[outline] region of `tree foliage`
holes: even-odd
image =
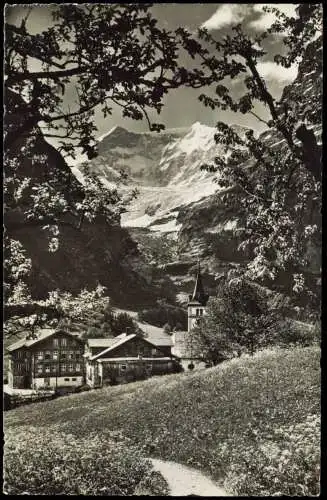
[[[28,27],[29,9],[19,25],[5,22],[4,86],[5,96],[5,175],[4,184],[6,223],[6,297],[22,301],[22,292],[28,297],[28,290],[22,283],[31,264],[28,259],[23,265],[24,248],[15,248],[21,244],[13,241],[11,231],[18,226],[37,225],[49,233],[49,250],[54,252],[58,250],[60,228],[64,223],[78,229],[85,220],[91,222],[102,216],[109,224],[117,224],[127,204],[137,193],[131,192],[126,199],[117,188],[109,189],[102,184],[97,177],[86,172],[84,186],[77,182],[62,158],[67,155],[75,158],[77,152],[85,153],[91,160],[96,154],[96,138],[95,111],[101,111],[104,117],[112,114],[113,106],[120,108],[123,117],[139,120],[146,118],[152,131],[160,131],[164,126],[150,121],[149,112],[160,114],[165,93],[182,85],[198,88],[212,81],[212,74],[205,69],[188,69],[178,66],[179,48],[195,50],[203,62],[209,53],[189,35],[185,36],[159,28],[150,11],[151,4],[127,4],[89,5],[66,4],[51,6],[53,18],[51,25],[35,34]],[[57,151],[43,140],[57,140],[59,144]]]
[[[101,319],[109,307],[109,298],[105,294],[105,289],[100,285],[94,290],[90,291],[85,289],[75,296],[68,292],[62,292],[59,290],[52,291],[45,300],[34,300],[28,293],[23,283],[19,283],[12,296],[9,297],[6,304],[6,321],[4,325],[4,332],[7,337],[18,335],[24,333],[32,336],[36,333],[37,329],[45,325],[52,327],[68,328],[79,331],[101,323]],[[21,294],[17,296],[17,290],[21,290]]]
[[[123,312],[119,313],[114,313],[109,307],[104,315],[104,322],[102,325],[102,330],[109,333],[113,336],[116,336],[122,333],[133,334],[137,334],[142,333],[138,325],[128,313]]]
[[[242,206],[244,213],[244,226],[237,229],[242,240],[240,250],[248,249],[252,257],[246,269],[240,270],[251,279],[269,279],[273,287],[282,273],[294,277],[289,290],[293,295],[301,295],[313,311],[319,309],[319,284],[315,276],[311,282],[305,272],[311,264],[311,245],[319,249],[321,245],[321,145],[317,142],[313,127],[321,126],[321,87],[317,86],[318,95],[314,95],[312,103],[295,94],[289,99],[286,90],[280,101],[275,100],[259,70],[259,63],[266,56],[265,43],[274,36],[282,35],[284,47],[283,54],[275,54],[274,61],[285,68],[300,62],[300,68],[310,44],[315,46],[315,57],[310,57],[309,66],[316,76],[316,82],[321,78],[322,68],[321,46],[322,12],[320,4],[299,4],[296,17],[288,17],[274,7],[265,7],[264,11],[276,14],[276,20],[269,29],[254,37],[240,25],[233,26],[233,35],[227,35],[218,41],[204,29],[200,30],[199,37],[213,47],[214,53],[209,67],[214,67],[216,88],[214,98],[202,93],[199,98],[205,105],[213,109],[229,110],[256,116],[266,127],[280,144],[278,148],[273,148],[273,140],[268,141],[269,133],[257,137],[251,128],[242,137],[234,128],[223,122],[217,122],[216,142],[225,146],[230,155],[215,158],[212,164],[203,165],[205,169],[218,173],[217,182],[222,190],[221,194],[226,204]],[[246,92],[237,99],[233,96],[229,80],[236,79]],[[269,115],[268,119],[263,119],[254,112],[255,103],[263,103]]]
[[[164,328],[169,326],[170,330],[171,331],[178,328],[180,330],[187,330],[187,314],[184,308],[179,307],[171,305],[163,300],[162,301],[158,301],[158,305],[154,307],[140,311],[138,314],[138,319],[142,322],[146,322],[156,326]]]
[[[220,283],[217,296],[209,299],[206,315],[201,318],[196,326],[192,329],[187,338],[187,346],[193,356],[202,357],[205,361],[214,365],[222,361],[245,352],[253,354],[256,349],[264,347],[275,342],[280,327],[283,322],[279,311],[268,310],[267,301],[256,285],[243,279],[235,278],[229,282],[226,278]]]
[[[99,106],[104,116],[111,115],[113,104],[120,106],[124,117],[140,120],[144,117],[150,122],[147,110],[152,109],[159,113],[162,108],[162,97],[170,90],[182,85],[196,88],[212,81],[211,74],[207,75],[201,68],[188,69],[178,66],[178,48],[182,46],[198,54],[204,61],[208,52],[193,38],[178,31],[172,32],[159,28],[149,10],[151,4],[105,4],[88,5],[67,4],[53,8],[53,24],[41,33],[33,34],[28,31],[25,17],[19,27],[6,22],[5,89],[25,96],[23,122],[11,126],[7,131],[5,147],[10,147],[22,134],[30,136],[38,123],[45,137],[58,136],[59,129],[63,139],[68,139],[61,147],[64,152],[74,154],[76,145],[91,157],[94,153],[96,127],[93,120],[95,107]],[[74,85],[76,97],[73,108],[67,106],[64,93],[70,85]],[[35,71],[31,65],[31,59],[37,60],[41,70]],[[150,129],[159,130],[165,127],[161,124],[153,124]]]

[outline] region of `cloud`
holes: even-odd
[[[288,16],[296,16],[296,8],[298,4],[253,4],[253,11],[262,15],[259,18],[250,22],[249,25],[252,29],[253,28],[258,31],[263,31],[270,27],[276,19],[275,15],[272,13],[267,13],[263,11],[263,7],[275,7]]]
[[[210,18],[203,23],[200,27],[205,28],[209,31],[217,30],[221,28],[232,24],[236,24],[242,22],[249,10],[249,4],[222,4]]]
[[[264,62],[258,62],[257,67],[259,73],[265,80],[270,81],[277,81],[283,83],[291,82],[297,77],[298,66],[294,64],[289,68],[285,68],[271,61],[266,61]]]
[[[263,31],[270,27],[272,23],[276,20],[275,14],[271,13],[267,13],[263,11],[263,7],[276,7],[283,13],[288,16],[295,16],[298,4],[247,4],[223,4],[219,6],[215,13],[200,26],[210,31],[217,30],[223,27],[243,22],[248,17],[253,17],[253,14],[260,15],[259,19],[249,20],[248,26],[258,31]]]

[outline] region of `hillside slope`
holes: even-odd
[[[154,378],[144,381],[71,396],[52,401],[10,411],[5,415],[5,432],[22,432],[37,422],[40,429],[46,430],[59,428],[63,433],[87,437],[94,431],[104,439],[113,432],[121,432],[146,455],[187,464],[201,469],[224,483],[227,491],[240,495],[314,495],[319,492],[320,430],[320,351],[318,347],[258,352],[253,358],[245,357],[226,362],[217,367],[198,372]]]

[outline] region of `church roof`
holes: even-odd
[[[208,300],[209,296],[209,295],[205,293],[204,287],[203,285],[200,267],[200,263],[198,263],[198,270],[197,274],[196,281],[193,293],[190,297],[189,303],[193,303],[200,304],[204,306],[205,306]]]

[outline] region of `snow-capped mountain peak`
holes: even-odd
[[[159,231],[160,224],[163,231],[175,231],[179,228],[175,223],[179,213],[179,208],[199,200],[214,193],[217,187],[211,174],[201,170],[201,165],[212,161],[214,157],[220,154],[225,156],[226,152],[223,146],[215,144],[214,136],[216,129],[196,121],[192,126],[175,129],[168,129],[160,133],[134,133],[120,126],[113,127],[107,134],[103,134],[99,139],[98,150],[100,155],[89,163],[90,170],[98,174],[107,186],[117,179],[117,173],[121,170],[126,172],[129,179],[127,183],[128,188],[137,188],[140,193],[138,197],[123,217],[122,224],[126,226],[139,227],[149,227]]]
[[[113,127],[107,132],[103,134],[99,137],[97,138],[98,142],[100,142],[115,131],[118,127],[116,124],[114,127]]]

